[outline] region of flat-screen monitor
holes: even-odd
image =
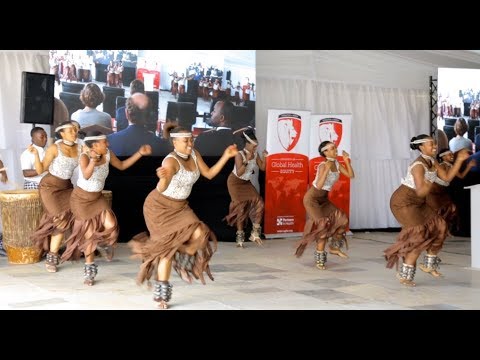
[[[54,107],[55,76],[50,74],[27,72],[22,72],[22,83],[21,106],[21,123],[53,125]]]
[[[454,131],[454,125],[458,118],[464,118],[468,126],[468,131],[463,135],[474,142],[475,130],[478,134],[480,119],[480,69],[452,68],[438,68],[438,75],[437,85],[438,99],[437,122],[437,128],[445,132],[449,140],[456,135]]]
[[[255,64],[255,50],[50,50],[51,73],[56,75],[57,81],[55,92],[56,96],[66,98],[66,93],[76,90],[90,82],[96,83],[105,94],[105,100],[96,109],[110,114],[113,132],[127,130],[128,122],[123,112],[117,115],[117,95],[128,98],[130,94],[130,83],[134,80],[142,81],[152,109],[149,114],[146,129],[159,139],[163,137],[163,126],[170,121],[177,121],[191,129],[196,139],[203,131],[194,129],[207,130],[217,126],[210,115],[217,100],[228,100],[235,105],[230,126],[234,131],[247,126],[255,126],[256,71]],[[129,156],[137,151],[135,139],[129,139],[121,142],[123,149],[111,140],[111,149],[118,156]],[[72,101],[64,101],[70,115],[77,110],[78,96],[71,94]],[[184,111],[176,112],[172,119],[171,102],[194,104],[193,111],[189,105],[179,105]],[[199,141],[210,145],[219,142],[213,137],[207,141]],[[221,156],[223,152],[221,145],[214,155]],[[110,96],[116,90],[122,92]]]

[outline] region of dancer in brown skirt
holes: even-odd
[[[192,132],[182,127],[176,127],[169,125],[166,131],[174,147],[174,151],[167,155],[156,172],[159,179],[157,186],[147,197],[144,204],[144,215],[149,234],[145,232],[135,236],[129,243],[135,257],[141,258],[143,262],[137,277],[137,283],[143,283],[145,279],[149,280],[155,271],[157,280],[154,286],[154,301],[159,302],[158,306],[163,309],[167,309],[172,293],[172,286],[169,281],[172,265],[184,281],[191,283],[193,277],[205,284],[203,271],[213,280],[208,264],[217,246],[216,235],[197,216],[188,205],[187,199],[191,192],[192,187],[201,174],[210,180],[217,175],[230,158],[234,157],[238,152],[236,145],[231,145],[225,149],[223,154],[216,164],[209,168],[198,151],[194,150]]]
[[[265,171],[265,158],[269,153],[264,149],[262,159],[257,152],[258,142],[253,128],[247,128],[242,134],[245,141],[245,146],[243,150],[239,151],[235,158],[235,163],[234,168],[227,181],[228,190],[231,198],[229,209],[229,213],[225,218],[228,224],[237,228],[236,237],[237,247],[244,247],[245,236],[244,229],[249,217],[252,223],[252,231],[248,239],[262,246],[261,233],[261,223],[264,212],[264,202],[260,195],[251,182],[251,178],[257,165],[260,170]]]
[[[97,266],[94,261],[96,246],[101,246],[111,250],[107,255],[107,261],[111,260],[113,256],[113,248],[118,238],[118,223],[115,215],[102,193],[109,170],[109,164],[120,170],[125,170],[134,164],[143,156],[150,155],[152,151],[150,145],[142,145],[137,152],[127,159],[121,161],[113,152],[109,151],[107,137],[99,131],[90,131],[83,140],[88,150],[80,155],[79,164],[80,170],[76,186],[71,195],[70,204],[74,219],[71,236],[65,241],[66,249],[61,258],[62,262],[72,259],[76,260],[80,258],[81,252],[85,255],[84,278],[84,284],[92,286],[97,272]]]
[[[455,204],[452,200],[448,192],[449,181],[446,181],[437,176],[434,181],[431,189],[426,198],[427,204],[436,211],[444,218],[448,226],[452,226],[455,220],[458,219],[458,212]],[[454,161],[454,155],[447,147],[446,149],[442,149],[437,157],[440,166],[444,169],[447,176],[452,169]],[[476,166],[475,160],[468,162],[468,163],[463,171],[457,173],[456,177],[462,179],[465,177],[472,167]]]
[[[347,215],[341,210],[336,207],[328,198],[329,193],[335,183],[339,179],[340,173],[349,178],[354,178],[354,171],[350,162],[350,157],[348,153],[343,150],[342,154],[345,166],[341,165],[336,159],[338,154],[335,144],[329,141],[323,141],[320,145],[318,151],[326,160],[318,165],[316,176],[310,188],[305,195],[303,201],[308,217],[304,228],[303,237],[298,243],[295,255],[299,257],[302,255],[307,245],[315,240],[316,242],[315,260],[317,268],[324,270],[327,259],[327,253],[324,249],[328,238],[330,238],[329,253],[345,258],[349,258],[341,249],[344,244],[347,246],[345,234],[349,221]]]
[[[33,242],[41,249],[47,253],[46,258],[46,268],[48,272],[56,272],[59,261],[58,251],[59,251],[65,232],[70,229],[73,223],[73,217],[70,208],[70,197],[73,190],[73,186],[70,179],[76,166],[77,168],[79,156],[81,152],[81,146],[76,143],[77,139],[77,129],[71,121],[62,122],[55,130],[57,136],[63,141],[52,144],[46,151],[42,162],[40,159],[37,149],[31,144],[28,149],[35,155],[35,170],[40,174],[48,169],[48,173],[42,178],[39,184],[39,192],[40,198],[44,211],[39,224],[36,230],[31,236]]]
[[[410,148],[421,152],[420,156],[408,167],[407,174],[400,186],[392,195],[390,201],[390,208],[397,221],[402,225],[402,229],[397,237],[396,242],[384,251],[387,262],[387,268],[392,268],[402,258],[403,264],[397,277],[402,284],[409,286],[415,286],[414,279],[417,259],[425,249],[427,253],[424,259],[424,263],[419,266],[421,270],[431,274],[435,277],[439,277],[438,267],[440,260],[437,255],[441,249],[444,241],[448,234],[448,225],[442,216],[427,204],[427,197],[437,176],[446,181],[451,181],[458,172],[463,161],[468,157],[468,153],[465,149],[458,152],[457,159],[448,173],[440,166],[434,157],[437,149],[433,137],[424,134],[411,138]]]

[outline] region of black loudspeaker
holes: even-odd
[[[227,81],[231,80],[231,71],[230,70],[226,72],[226,79]]]
[[[21,123],[53,125],[54,117],[54,97],[55,75],[29,72],[22,72],[22,83],[21,106]]]

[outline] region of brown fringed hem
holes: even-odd
[[[456,205],[452,202],[450,202],[439,208],[437,213],[443,218],[444,218],[448,225],[454,224],[457,218],[457,210]]]
[[[151,239],[147,232],[143,232],[134,236],[127,244],[133,253],[132,258],[143,259],[136,280],[138,284],[142,284],[146,280],[150,280],[152,276],[156,277],[159,263],[162,258],[172,258],[172,267],[178,272],[179,266],[174,258],[176,253],[186,254],[183,250],[181,245],[189,241],[195,230],[199,225],[208,229],[205,224],[200,222],[189,225],[189,227],[181,230],[177,233],[173,233],[161,240],[166,244],[170,244],[170,246],[162,246]],[[217,239],[215,235],[212,231],[206,231],[201,239],[197,239],[204,245],[196,251],[194,264],[191,271],[185,269],[187,276],[181,276],[184,281],[190,283],[192,278],[199,279],[204,285],[206,284],[203,272],[207,273],[208,277],[213,281],[213,277],[210,271],[209,262],[217,248]]]
[[[31,241],[35,246],[44,251],[49,251],[50,236],[60,234],[70,230],[73,225],[74,218],[70,210],[68,210],[63,213],[56,216],[52,216],[44,212],[41,218],[38,226],[36,230],[30,236]]]
[[[227,185],[231,201],[229,208],[229,213],[224,219],[230,226],[234,226],[238,223],[246,224],[247,219],[250,218],[253,223],[259,224],[262,220],[264,209],[264,202],[254,186],[249,180],[244,180],[231,173],[227,180]]]
[[[66,245],[66,249],[61,257],[61,262],[69,260],[78,260],[83,252],[87,257],[91,253],[86,253],[87,249],[93,252],[96,250],[97,246],[112,246],[116,245],[119,233],[119,226],[114,212],[110,209],[106,209],[92,218],[85,220],[75,219],[73,223],[72,232],[69,238],[65,241]],[[107,230],[104,225],[106,218],[108,214],[114,219],[115,226]]]
[[[433,215],[425,224],[406,228],[403,228],[397,237],[396,242],[385,250],[384,252],[387,263],[386,268],[392,268],[395,264],[398,268],[398,262],[415,249],[420,252],[429,249],[434,252],[439,252],[448,233],[447,224],[443,218],[438,215]]]
[[[245,225],[248,218],[251,217],[253,218],[252,222],[257,224],[261,223],[261,219],[263,212],[263,206],[261,206],[261,211],[255,211],[259,206],[264,204],[261,198],[257,197],[256,199],[239,202],[231,202],[229,208],[229,214],[222,220],[225,220],[229,226],[236,226],[237,223],[241,223]]]
[[[297,257],[301,257],[305,249],[309,244],[318,239],[331,237],[341,228],[347,228],[348,224],[348,219],[346,215],[343,211],[337,209],[327,217],[323,217],[315,221],[311,218],[307,219],[304,229],[303,238],[297,242],[295,256]]]
[[[205,284],[204,271],[212,279],[208,263],[217,248],[217,239],[214,233],[200,220],[189,206],[187,200],[175,200],[164,196],[155,189],[146,197],[144,208],[144,214],[149,233],[144,232],[133,237],[127,244],[133,253],[132,257],[143,259],[137,278],[139,284],[150,279],[153,273],[157,271],[158,265],[162,258],[172,259],[173,266],[176,267],[175,255],[177,252],[185,254],[188,246],[191,252],[192,246],[196,247],[195,262],[191,271],[186,278],[182,277],[187,283],[191,276]],[[202,236],[196,239],[192,239],[193,234],[199,225],[202,229]]]
[[[73,186],[70,179],[64,180],[49,173],[42,178],[39,184],[39,194],[44,212],[40,220],[37,228],[30,236],[32,242],[40,249],[44,251],[49,251],[50,236],[64,233],[72,227],[73,223],[73,217],[70,208],[70,196],[73,190]]]

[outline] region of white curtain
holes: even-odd
[[[265,144],[267,125],[267,117],[268,109],[273,108],[300,110],[310,110],[314,113],[352,114],[352,130],[351,151],[352,163],[356,176],[351,185],[350,228],[355,229],[370,229],[396,227],[400,226],[391,213],[389,205],[390,196],[399,185],[401,178],[405,176],[408,165],[419,153],[410,151],[409,142],[412,137],[424,133],[429,135],[429,91],[373,87],[368,85],[359,85],[309,80],[271,79],[261,77],[257,75],[257,87],[256,116],[257,136],[261,143]]]
[[[2,80],[0,83],[0,154],[6,167],[9,180],[7,185],[0,184],[0,190],[7,189],[23,188],[23,178],[20,166],[20,156],[22,151],[27,147],[30,142],[30,132],[32,124],[20,124],[21,114],[21,105],[22,71],[42,73],[49,73],[48,51],[31,51],[0,51],[0,75]],[[49,126],[42,125],[49,134],[50,132]]]

